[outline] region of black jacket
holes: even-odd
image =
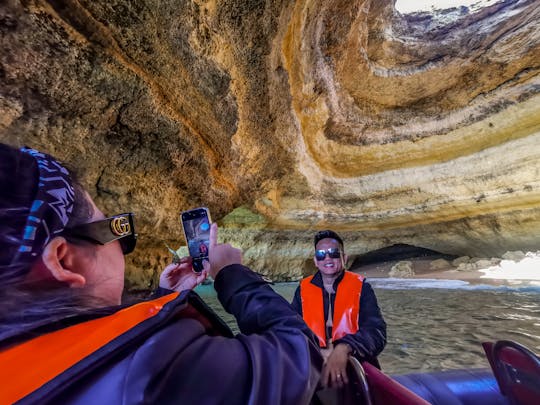
[[[364,280],[360,297],[359,330],[354,334],[349,334],[335,341],[334,345],[342,342],[350,345],[353,350],[354,356],[361,360],[366,360],[378,367],[379,365],[376,356],[380,354],[386,345],[386,324],[384,320],[374,292],[370,284]],[[324,290],[322,277],[318,271],[310,282],[320,288],[323,295],[325,322],[328,314],[328,306],[330,301],[333,309],[336,293],[330,294]],[[296,290],[292,303],[293,307],[302,315],[300,285]],[[343,278],[343,272],[334,283],[333,289],[339,293],[339,284]]]
[[[316,339],[301,318],[285,300],[273,291],[259,275],[240,265],[232,265],[222,270],[215,279],[215,286],[219,299],[225,309],[236,317],[241,333],[234,337],[226,327],[200,299],[195,293],[186,291],[164,306],[158,314],[109,343],[57,377],[30,396],[23,399],[20,403],[91,404],[283,404],[301,404],[309,402],[317,385],[322,361]],[[193,318],[178,316],[178,311],[189,303],[215,327],[209,329]]]

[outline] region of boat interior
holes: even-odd
[[[486,342],[482,344],[485,353],[491,367],[483,369],[464,369],[390,376],[365,361],[361,363],[351,356],[347,370],[350,383],[345,387],[336,391],[331,395],[317,397],[314,402],[325,405],[336,404],[354,404],[377,405],[385,404],[400,405],[478,405],[482,404],[499,405],[540,405],[540,357],[527,347],[512,341],[502,340],[495,342]]]

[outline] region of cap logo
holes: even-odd
[[[118,236],[123,236],[128,234],[131,233],[131,229],[128,217],[126,216],[121,216],[119,217],[113,218],[110,223],[110,228],[113,234],[117,235]]]

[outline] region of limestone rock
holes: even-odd
[[[458,257],[458,258],[452,261],[452,265],[456,267],[460,266],[462,264],[466,264],[470,263],[471,258],[468,256],[461,256],[463,257]]]
[[[526,256],[522,251],[513,251],[511,252],[507,252],[502,255],[502,258],[506,260],[517,261],[515,262],[523,260]]]
[[[456,270],[459,271],[472,271],[477,270],[477,266],[473,263],[460,263],[457,268]]]
[[[436,259],[438,260],[431,261],[430,264],[430,269],[434,270],[438,270],[447,269],[451,267],[451,265],[447,260],[443,259]]]
[[[400,278],[409,278],[414,276],[414,271],[412,267],[412,262],[408,261],[401,261],[392,266],[392,267],[389,273],[390,278],[391,277]]]
[[[486,259],[480,259],[474,263],[477,270],[478,269],[487,268],[497,264],[495,261],[495,264],[492,260]]]
[[[344,235],[351,256],[399,243],[419,246],[454,255],[489,257],[516,250],[536,250],[540,242],[540,8],[535,0],[501,1],[484,8],[402,14],[395,10],[393,0],[304,0],[293,2],[235,1],[65,0],[52,2],[37,0],[30,2],[0,2],[0,140],[15,145],[27,145],[51,153],[74,168],[96,202],[107,213],[135,211],[141,243],[128,261],[128,275],[132,288],[151,286],[167,257],[162,241],[178,247],[183,243],[178,217],[181,210],[207,205],[214,219],[223,224],[222,235],[244,249],[247,262],[277,279],[294,280],[314,271],[312,239],[314,231],[330,227]]]

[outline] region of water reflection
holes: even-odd
[[[470,286],[466,283],[451,281],[447,284],[440,280],[407,280],[371,279],[386,321],[388,325],[388,344],[380,359],[384,371],[391,374],[397,374],[411,372],[423,372],[447,369],[489,367],[481,346],[481,342],[505,339],[518,341],[536,352],[540,352],[540,288],[534,287],[516,288],[485,286]],[[235,320],[221,308],[212,286],[199,286],[196,291],[202,295],[212,308],[221,315],[234,330],[238,331]],[[273,286],[275,290],[290,302],[298,283],[281,283]]]

